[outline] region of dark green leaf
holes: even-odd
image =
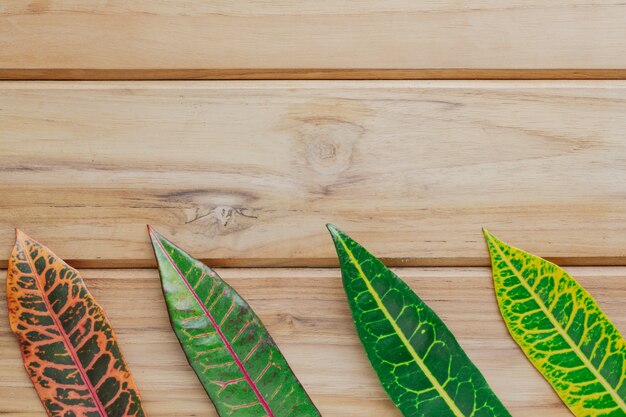
[[[399,278],[359,244],[333,226],[329,225],[341,266],[344,286],[349,302],[358,334],[364,346],[369,359],[387,393],[406,417],[501,417],[511,416],[490,388],[482,375],[461,348],[455,338],[438,316]]]

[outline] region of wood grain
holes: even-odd
[[[585,82],[392,82],[284,82],[217,82],[1,83],[0,88],[0,260],[6,265],[16,226],[51,247],[58,255],[80,267],[140,267],[155,265],[146,228],[147,222],[199,258],[221,266],[307,266],[336,265],[336,257],[324,223],[335,223],[393,266],[439,266],[488,265],[488,256],[480,229],[482,225],[507,242],[566,265],[626,264],[626,82]]]
[[[20,78],[20,71],[57,70],[139,70],[148,74],[154,70],[252,70],[275,69],[288,74],[291,70],[394,69],[412,70],[433,69],[489,69],[534,70],[557,69],[626,70],[626,5],[620,0],[481,0],[462,2],[453,0],[421,1],[330,0],[317,2],[249,0],[235,2],[190,0],[182,2],[134,0],[87,1],[59,0],[7,0],[0,6],[0,68],[10,70]]]
[[[341,285],[340,274],[337,269],[219,269],[219,273],[247,299],[264,322],[323,415],[347,417],[401,417],[387,398],[367,360],[357,337]],[[489,268],[402,268],[396,271],[445,321],[510,411],[515,417],[566,417],[571,415],[547,383],[535,370],[509,336],[498,313]],[[83,274],[91,292],[105,310],[118,335],[119,342],[141,392],[148,415],[155,417],[202,417],[217,416],[187,362],[168,321],[156,270],[84,270]],[[3,330],[0,334],[0,414],[21,417],[41,417],[45,415],[22,365],[16,341],[11,333]],[[568,269],[589,290],[619,329],[626,330],[626,314],[624,310],[626,267],[578,267]],[[0,291],[0,328],[8,329],[4,291]],[[0,275],[0,286],[4,286],[5,270]]]

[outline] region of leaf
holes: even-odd
[[[113,331],[103,311],[91,296],[78,272],[69,266],[47,248],[18,230],[16,244],[10,257],[7,276],[7,297],[10,325],[19,342],[26,369],[49,416],[60,417],[109,417],[144,416],[138,392],[121,354]]]
[[[172,326],[191,365],[214,404],[221,417],[307,417],[320,415],[301,385],[292,372],[284,357],[259,319],[247,303],[211,269],[189,255],[149,227],[154,250],[158,262],[164,294]]]
[[[550,383],[564,402],[576,416],[592,416],[621,417],[626,416],[626,348],[624,340],[618,331],[601,310],[589,293],[566,272],[558,266],[543,259],[507,245],[484,230],[485,236],[491,256],[496,295],[503,318],[512,336],[533,364]]]
[[[359,337],[364,345],[367,355],[385,390],[406,417],[472,417],[511,416],[492,391],[482,375],[462,349],[453,335],[437,315],[399,278],[363,247],[332,225],[328,225],[336,247],[342,271],[343,282]]]

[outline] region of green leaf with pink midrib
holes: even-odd
[[[221,417],[310,417],[319,416],[319,413],[289,367],[285,359],[258,318],[246,302],[210,268],[193,258],[159,234],[151,230],[151,236],[160,271],[164,294],[172,326],[190,363],[213,402]]]

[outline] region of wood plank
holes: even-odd
[[[507,69],[516,70],[573,69],[606,70],[626,69],[626,5],[620,0],[505,0],[479,0],[468,3],[452,0],[417,2],[398,0],[383,2],[371,0],[339,0],[315,2],[245,0],[236,2],[191,0],[183,2],[124,0],[78,2],[71,0],[8,0],[0,10],[0,68],[13,71],[54,70],[64,74],[79,70],[141,70],[148,74],[154,70],[229,70],[272,69],[287,73],[291,70],[394,69],[414,70],[451,69]]]
[[[13,227],[18,227],[50,246],[60,256],[81,267],[134,267],[155,265],[146,228],[148,222],[196,256],[218,266],[307,266],[336,265],[336,257],[324,224],[332,221],[394,266],[442,266],[488,265],[488,256],[480,229],[483,225],[505,240],[564,265],[626,264],[626,82],[424,82],[293,82],[177,82],[31,83],[9,82],[0,84],[0,259],[5,266],[13,240]]]
[[[349,417],[401,416],[386,396],[368,362],[357,338],[342,288],[339,271],[335,269],[282,269],[222,269],[218,270],[250,303],[265,323],[323,415]],[[517,417],[564,417],[572,415],[511,339],[497,310],[489,268],[402,268],[397,271],[442,317],[513,415]],[[120,344],[143,397],[148,415],[155,417],[201,417],[216,416],[206,396],[186,361],[168,321],[157,272],[153,270],[85,270],[83,274],[92,293],[105,310],[117,332]],[[11,333],[3,330],[0,334],[0,413],[18,417],[41,417],[45,415],[22,365],[16,341]],[[626,267],[579,267],[568,269],[596,298],[600,305],[622,331],[626,330],[626,313],[622,307],[626,295]],[[8,329],[4,291],[0,291],[0,329]],[[0,275],[0,287],[4,286],[5,270]]]

